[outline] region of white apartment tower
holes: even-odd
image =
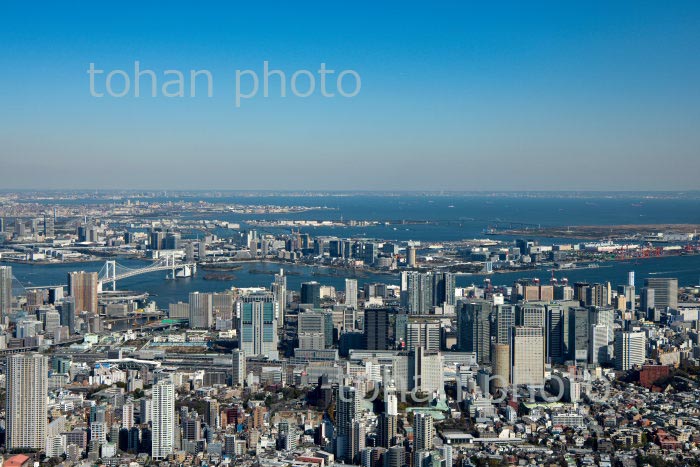
[[[45,449],[47,421],[48,365],[48,358],[40,354],[25,353],[7,356],[6,385],[6,446],[8,450],[15,449]]]
[[[349,308],[357,309],[357,297],[358,293],[357,286],[357,279],[345,279],[345,305]]]
[[[637,365],[641,365],[644,363],[646,354],[646,337],[644,332],[640,331],[618,331],[615,335],[615,340],[614,344],[615,352],[615,369],[621,371],[626,371]]]
[[[152,400],[152,455],[153,459],[164,459],[169,455],[173,453],[175,449],[175,431],[179,429],[176,423],[175,400],[175,385],[170,381],[164,380],[159,382],[153,387]]]

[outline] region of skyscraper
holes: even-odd
[[[308,310],[298,314],[298,329],[299,347],[303,349],[314,349],[318,350],[331,347],[333,343],[333,314],[319,310]]]
[[[385,308],[379,308],[375,309],[367,308],[364,314],[364,329],[366,349],[371,350],[384,350],[388,349],[389,339],[388,340],[389,326],[389,310]]]
[[[433,283],[430,275],[425,273],[413,272],[402,272],[402,284],[404,287],[402,290],[402,303],[409,314],[428,314],[431,310],[433,295],[432,287]]]
[[[212,327],[213,321],[213,316],[212,295],[208,293],[193,292],[189,294],[189,326],[193,329],[208,329]]]
[[[6,385],[6,449],[45,449],[47,422],[48,358],[40,354],[27,353],[7,356]]]
[[[515,324],[515,305],[503,304],[501,305],[496,305],[494,310],[495,328],[495,336],[497,344],[508,344],[510,341],[510,330]]]
[[[479,364],[490,364],[491,338],[491,320],[492,304],[488,301],[481,300],[465,303],[460,308],[458,312],[458,345],[460,350],[464,352],[476,352]]]
[[[390,383],[384,387],[384,412],[379,416],[378,423],[378,442],[380,446],[387,448],[392,446],[394,438],[397,433],[398,401],[395,387]]]
[[[44,224],[44,232],[43,232],[45,237],[48,238],[54,237],[54,218],[48,214],[44,214],[43,222]]]
[[[163,459],[174,452],[175,444],[175,430],[177,429],[175,407],[175,388],[173,382],[166,380],[161,380],[153,387],[151,415],[152,421],[152,455],[153,459]]]
[[[414,451],[429,450],[433,449],[433,439],[435,435],[433,419],[431,415],[423,413],[416,413],[414,416]]]
[[[562,363],[565,359],[565,344],[564,340],[565,324],[564,315],[567,311],[559,303],[546,304],[546,318],[547,322],[546,331],[546,357],[548,362]]]
[[[547,321],[546,316],[546,308],[544,303],[525,303],[518,306],[516,310],[516,326],[537,327],[545,329]]]
[[[592,324],[590,335],[589,363],[596,364],[608,363],[608,347],[609,343],[608,336],[608,327],[601,324]]]
[[[300,297],[301,303],[306,304],[312,304],[314,308],[320,308],[321,292],[321,284],[315,281],[310,282],[306,282],[301,284],[301,290]]]
[[[570,340],[573,342],[573,353],[572,357],[578,362],[584,363],[588,361],[589,335],[590,330],[589,311],[584,308],[572,308],[569,311],[574,320],[568,324],[572,325],[572,329],[573,339]]]
[[[74,313],[87,312],[95,314],[98,312],[98,272],[93,272],[77,271],[68,273],[68,295],[74,298]]]
[[[433,281],[432,286],[432,291],[433,295],[432,300],[432,305],[437,306],[443,306],[444,304],[451,305],[455,305],[455,278],[454,274],[447,272],[443,273],[433,273],[432,277]]]
[[[601,307],[610,305],[611,293],[610,282],[602,283],[596,283],[590,286],[586,291],[586,296],[585,301],[587,306],[596,306]]]
[[[606,340],[606,345],[612,343],[614,339],[614,328],[615,310],[610,307],[591,307],[589,310],[589,325],[600,325],[605,326],[607,334]]]
[[[244,383],[247,375],[246,364],[246,359],[245,352],[240,349],[233,349],[232,378],[232,386],[242,386]]]
[[[637,365],[641,365],[644,363],[646,354],[646,337],[644,332],[640,331],[617,331],[615,335],[614,347],[615,351],[615,369],[621,371],[626,371]]]
[[[278,328],[283,328],[286,310],[287,290],[287,278],[284,274],[284,270],[280,268],[280,272],[274,276],[274,281],[272,285],[272,291],[278,304],[278,318],[277,322]]]
[[[75,302],[73,297],[67,297],[62,303],[60,307],[60,321],[62,326],[67,326],[71,335],[75,333]]]
[[[494,343],[492,347],[492,376],[493,378],[490,382],[489,388],[493,393],[498,389],[507,387],[511,382],[510,348],[509,344]]]
[[[4,321],[4,317],[11,313],[12,305],[12,266],[0,266],[0,320]]]
[[[276,361],[279,357],[277,347],[278,342],[277,323],[278,304],[271,292],[260,292],[243,296],[236,302],[237,315],[239,322],[239,347],[244,351],[246,356],[265,356]]]
[[[336,454],[340,459],[351,460],[354,456],[352,442],[352,437],[353,425],[359,415],[360,409],[360,398],[355,388],[351,386],[339,386],[336,403],[336,450]]]
[[[653,277],[644,280],[645,287],[654,290],[654,302],[656,307],[662,310],[669,308],[674,310],[678,308],[678,279],[674,278],[665,278]]]
[[[129,429],[134,426],[134,406],[132,402],[124,404],[122,408],[122,427]]]
[[[416,347],[421,347],[427,350],[434,351],[440,351],[440,342],[441,330],[440,323],[436,321],[409,321],[406,328],[406,340],[407,348],[411,350]]]
[[[542,386],[544,383],[544,341],[543,328],[539,327],[533,327],[517,326],[512,329],[511,336],[511,362],[512,368],[511,372],[512,382],[515,385],[527,385]]]
[[[357,287],[357,279],[349,279],[345,278],[345,302],[346,306],[350,308],[357,309],[357,296],[358,292]]]
[[[656,307],[655,300],[655,289],[647,287],[643,287],[640,292],[640,309],[644,314],[649,313],[650,310]]]
[[[632,285],[622,285],[618,287],[618,296],[624,297],[626,304],[626,309],[631,310],[636,310],[636,299],[635,294],[636,296],[635,287]]]

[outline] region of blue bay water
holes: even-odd
[[[314,206],[331,208],[300,213],[266,214],[207,213],[200,217],[239,222],[246,228],[246,221],[254,219],[272,219],[433,221],[433,224],[386,225],[363,227],[329,227],[300,229],[314,236],[368,237],[389,240],[435,242],[484,237],[484,229],[496,223],[523,223],[532,225],[553,226],[682,223],[700,223],[700,197],[676,199],[651,199],[642,194],[620,198],[607,196],[580,198],[545,197],[533,198],[458,194],[454,195],[427,195],[405,194],[398,196],[371,194],[344,196],[247,196],[239,193],[219,197],[155,198],[141,198],[148,202],[205,201],[220,203]],[[246,263],[241,270],[231,272],[236,277],[231,281],[204,281],[205,271],[201,271],[195,278],[164,280],[165,272],[156,272],[127,279],[118,283],[118,289],[149,292],[161,306],[178,301],[186,301],[190,291],[219,291],[232,287],[268,286],[280,265],[268,263]],[[628,271],[635,270],[638,288],[645,277],[660,276],[678,277],[680,285],[697,285],[700,281],[700,256],[653,258],[630,262],[599,263],[604,267],[555,272],[557,278],[567,277],[571,281],[611,281],[614,285],[625,283]],[[104,262],[52,265],[13,264],[14,274],[25,286],[38,285],[66,284],[66,273],[79,269],[99,272]],[[288,288],[298,290],[303,281],[313,280],[342,289],[345,283],[342,276],[327,276],[328,269],[303,266],[283,265],[285,269],[294,273],[288,277]],[[543,270],[489,275],[495,285],[510,285],[518,278],[535,277],[548,282],[552,272]],[[359,276],[360,287],[366,282],[399,283],[398,274]],[[457,283],[461,286],[483,283],[484,275],[459,276]],[[136,260],[119,260],[127,267],[139,267],[148,263]],[[257,228],[272,233],[289,232],[281,228]],[[541,239],[545,243],[557,243],[563,239]],[[67,200],[71,204],[87,203],[85,200]],[[511,240],[500,235],[499,240]]]
[[[301,228],[302,232],[317,235],[378,238],[388,240],[412,240],[436,242],[483,237],[485,229],[496,224],[520,223],[545,226],[606,225],[624,224],[700,223],[700,197],[679,198],[675,199],[651,198],[643,194],[626,196],[622,198],[606,196],[579,198],[494,196],[467,194],[444,195],[430,194],[425,195],[405,194],[395,196],[371,194],[340,196],[336,195],[322,196],[250,196],[232,194],[219,197],[187,197],[139,198],[143,201],[154,202],[178,201],[277,205],[318,206],[329,208],[298,213],[267,214],[209,213],[191,217],[212,218],[245,224],[247,220],[258,219],[274,220],[279,219],[406,221],[432,221],[427,225],[385,225],[362,227],[333,227]],[[272,233],[286,232],[290,229],[270,228],[257,228]],[[64,203],[79,204],[85,200],[69,200]]]
[[[208,292],[223,291],[233,286],[240,287],[269,286],[272,281],[273,274],[283,267],[288,273],[288,289],[298,291],[303,281],[315,280],[325,285],[331,285],[340,290],[344,290],[344,276],[328,275],[329,269],[283,264],[254,262],[242,264],[242,269],[230,272],[235,278],[225,281],[203,279],[209,272],[201,270],[195,277],[172,280],[165,279],[165,272],[154,272],[122,280],[117,285],[118,290],[130,290],[150,293],[159,306],[166,307],[170,303],[188,300],[188,294],[193,291]],[[688,256],[643,259],[636,262],[603,262],[599,268],[589,268],[555,272],[555,277],[560,280],[565,277],[571,282],[580,281],[598,282],[609,281],[614,285],[626,283],[629,270],[635,270],[637,287],[641,287],[646,277],[677,277],[681,286],[699,285],[700,281],[700,255]],[[75,270],[98,271],[103,267],[103,261],[77,264],[37,265],[1,263],[11,265],[15,276],[24,286],[53,285],[66,284],[67,273]],[[495,285],[512,285],[516,279],[537,277],[545,284],[551,277],[551,270],[537,270],[486,275],[459,275],[456,284],[461,287],[473,284],[481,285],[487,276]],[[399,285],[399,274],[370,274],[357,278],[360,288],[364,283],[379,282]],[[120,264],[130,267],[142,267],[149,263],[138,260],[120,260]]]

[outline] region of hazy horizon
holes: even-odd
[[[352,8],[324,3],[196,6],[177,2],[165,8],[157,5],[44,4],[39,10],[22,3],[7,4],[0,19],[0,67],[0,145],[1,189],[14,189],[38,185],[42,189],[284,190],[535,191],[685,191],[699,188],[700,106],[700,3],[685,1],[668,4],[628,2],[611,3],[545,1],[533,3],[508,2],[496,5],[450,2],[423,7],[404,3],[355,3]],[[324,63],[336,73],[353,69],[361,79],[361,89],[355,97],[325,97],[317,91],[307,98],[280,95],[281,81],[271,77],[269,98],[259,94],[235,105],[236,70],[249,70],[261,75],[264,62],[284,73],[288,89],[296,69],[316,73]],[[118,69],[133,77],[137,60],[141,70],[152,70],[158,82],[156,97],[134,97],[134,85],[124,97],[94,97],[88,70],[91,64],[105,72],[97,77],[96,92],[105,94],[107,74]],[[165,97],[160,89],[168,70],[208,70],[213,75],[213,96],[189,97],[190,83],[186,78],[185,97]],[[141,83],[141,93],[151,92],[149,75]],[[115,75],[114,88],[122,86],[120,75]],[[350,74],[344,87],[353,87]],[[251,80],[242,87],[251,92]]]

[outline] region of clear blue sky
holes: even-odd
[[[700,168],[700,2],[429,2],[422,6],[412,2],[282,2],[224,2],[219,6],[187,2],[147,6],[140,2],[4,2],[0,16],[0,188],[39,187],[57,188],[386,189],[699,189]],[[291,97],[256,97],[235,108],[235,69],[261,70],[264,60],[289,74],[299,69],[317,70],[322,61],[334,70],[353,69],[362,77],[362,91],[355,98]],[[209,69],[214,77],[214,98],[90,97],[87,69],[90,63],[103,70],[123,69],[133,74],[134,60],[162,75],[163,70]]]

